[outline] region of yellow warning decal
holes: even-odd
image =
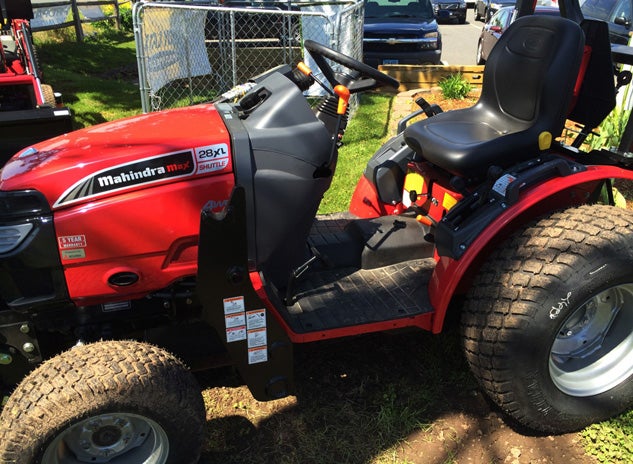
[[[445,193],[444,196],[442,203],[443,208],[448,211],[449,210],[457,203],[457,199],[453,197],[447,193]]]
[[[419,174],[415,172],[408,172],[405,178],[404,189],[406,192],[416,191],[418,194],[421,193],[424,185],[424,181],[423,177]]]

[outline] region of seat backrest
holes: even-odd
[[[540,130],[548,130],[555,138],[562,131],[572,98],[574,86],[582,58],[584,43],[584,35],[579,25],[572,21],[561,17],[540,15],[519,17],[503,34],[491,52],[485,66],[481,98],[478,102],[487,106],[493,111],[498,111],[515,119],[519,125],[537,125]]]

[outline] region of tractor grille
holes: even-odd
[[[68,298],[61,262],[59,256],[51,211],[44,196],[35,190],[12,192],[0,192],[0,297],[9,308],[26,309],[35,305],[55,303]]]

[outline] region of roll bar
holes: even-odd
[[[579,0],[558,0],[561,16],[570,19],[579,24],[581,23],[584,18],[581,10]],[[536,4],[536,0],[517,0],[515,8],[517,12],[517,17],[529,15],[533,14]]]

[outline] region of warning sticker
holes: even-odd
[[[245,311],[244,298],[242,295],[237,297],[227,298],[223,299],[224,313],[229,314]]]
[[[509,174],[505,174],[496,180],[496,181],[492,188],[494,191],[503,196],[505,196],[509,185],[516,180],[516,177]]]
[[[259,309],[246,312],[246,324],[248,329],[251,330],[251,329],[264,328],[266,327],[266,318],[265,309],[261,308],[263,309]]]
[[[225,315],[225,324],[226,328],[230,328],[234,327],[243,326],[245,325],[245,314],[246,313],[242,312],[241,313],[237,313],[233,314]]]
[[[263,347],[251,348],[248,351],[248,364],[254,364],[258,363],[267,362],[268,359],[267,354],[267,347]]]
[[[226,330],[227,343],[245,340],[246,338],[246,326],[240,326],[242,327],[228,328]]]
[[[263,346],[267,345],[267,332],[266,328],[260,328],[258,329],[248,330],[247,333],[248,348]]]

